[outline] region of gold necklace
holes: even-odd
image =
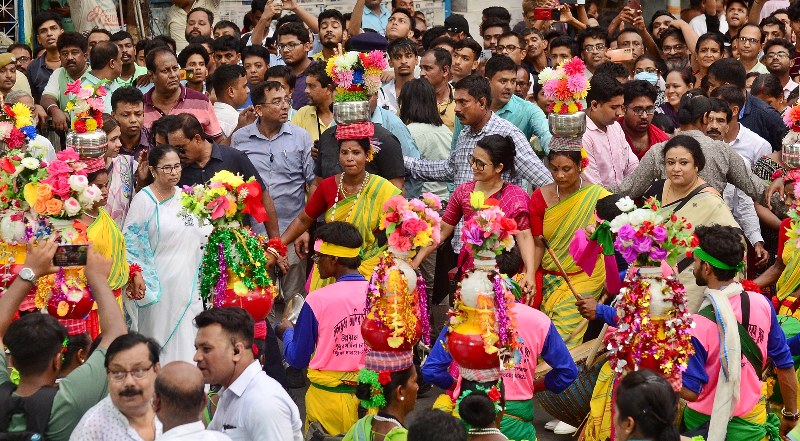
[[[359,189],[355,196],[355,199],[343,221],[347,223],[359,199],[367,181],[368,181],[370,176],[369,172],[365,172],[365,175],[362,181]],[[340,176],[339,180],[336,197],[332,209],[330,218],[330,222],[333,222],[335,219],[335,212],[338,205],[339,199],[339,192],[340,192],[347,197],[347,195],[344,191],[343,186],[344,171]]]

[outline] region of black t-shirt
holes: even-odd
[[[226,170],[234,174],[238,174],[246,181],[253,177],[259,182],[263,191],[267,188],[252,163],[246,154],[234,148],[220,145],[216,143],[212,143],[212,148],[211,157],[205,166],[201,168],[197,164],[184,165],[178,186],[181,187],[185,185],[190,186],[201,184],[205,184],[219,171]]]
[[[375,124],[374,138],[380,143],[380,150],[375,156],[373,161],[367,163],[365,168],[367,172],[377,175],[388,180],[406,176],[406,172],[403,159],[402,149],[398,138],[382,126]],[[319,150],[314,168],[315,175],[324,179],[335,174],[341,173],[342,169],[339,163],[339,147],[335,135],[337,126],[332,126],[321,134],[318,145]]]

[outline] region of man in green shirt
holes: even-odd
[[[116,78],[115,82],[118,88],[127,87],[131,87],[136,84],[136,80],[139,76],[147,74],[147,67],[136,64],[136,46],[133,41],[131,34],[125,31],[120,31],[113,34],[111,38],[111,42],[115,43],[118,47],[121,53],[121,61],[122,67],[121,74]]]
[[[53,441],[66,441],[83,414],[107,395],[107,383],[104,366],[106,350],[112,341],[127,331],[121,311],[107,282],[112,262],[90,249],[85,270],[85,275],[98,307],[99,319],[103,334],[100,344],[86,362],[60,381],[55,390],[56,378],[62,363],[62,343],[67,335],[66,330],[53,316],[35,313],[28,314],[12,322],[16,310],[39,277],[57,272],[59,268],[52,265],[52,259],[57,249],[57,243],[53,239],[28,246],[24,267],[0,299],[0,343],[4,343],[10,352],[14,366],[21,376],[17,387],[11,386],[5,353],[0,353],[0,391],[8,396],[0,396],[0,432],[36,431],[44,434],[46,439]],[[11,411],[11,405],[20,401],[30,403],[48,396],[53,406],[41,405],[34,406],[41,413],[32,415]],[[7,428],[2,426],[9,420]]]

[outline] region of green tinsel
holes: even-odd
[[[200,268],[200,291],[201,297],[206,304],[210,304],[212,294],[221,274],[218,258],[219,250],[219,244],[223,243],[223,253],[225,257],[227,268],[240,277],[245,286],[250,290],[260,287],[267,287],[272,283],[268,273],[266,255],[258,239],[246,230],[237,231],[227,228],[215,228],[211,234],[204,251]]]
[[[337,102],[364,101],[367,101],[368,99],[365,91],[347,91],[343,92],[334,92],[334,100]]]
[[[364,368],[359,371],[358,379],[359,383],[369,384],[371,392],[371,400],[360,400],[362,406],[366,409],[377,408],[381,408],[387,405],[387,401],[383,393],[383,387],[378,380],[379,376],[377,372]]]

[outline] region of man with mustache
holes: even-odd
[[[59,131],[67,131],[69,122],[66,114],[63,110],[72,96],[65,95],[66,85],[80,79],[87,70],[88,44],[87,40],[82,34],[74,32],[65,32],[58,37],[57,46],[62,67],[55,69],[43,91],[40,103],[48,115],[52,117],[53,127]]]
[[[131,34],[125,31],[120,31],[112,35],[111,41],[117,45],[121,53],[121,62],[122,66],[120,74],[115,81],[118,87],[129,87],[135,85],[135,82],[138,77],[147,73],[146,67],[138,65],[135,61],[136,55],[136,47],[133,41]]]
[[[647,81],[637,80],[628,82],[623,85],[624,97],[624,114],[618,120],[625,135],[626,140],[637,157],[641,159],[653,144],[667,141],[670,136],[652,124],[655,108],[654,104],[658,93],[656,88]]]
[[[109,395],[85,413],[69,439],[76,441],[108,440],[127,441],[152,441],[163,432],[161,422],[157,419],[151,403],[154,395],[154,384],[160,368],[159,359],[160,346],[154,339],[132,332],[118,337],[108,346],[105,362],[107,375]]]
[[[187,41],[192,37],[205,36],[212,36],[213,31],[212,27],[214,20],[214,15],[209,9],[198,7],[191,10],[187,15],[185,37]]]
[[[343,15],[338,10],[332,9],[327,9],[319,14],[318,21],[318,34],[320,42],[322,45],[322,50],[311,57],[314,61],[322,61],[326,62],[333,56],[335,51],[339,44],[344,44],[345,40],[345,21]]]

